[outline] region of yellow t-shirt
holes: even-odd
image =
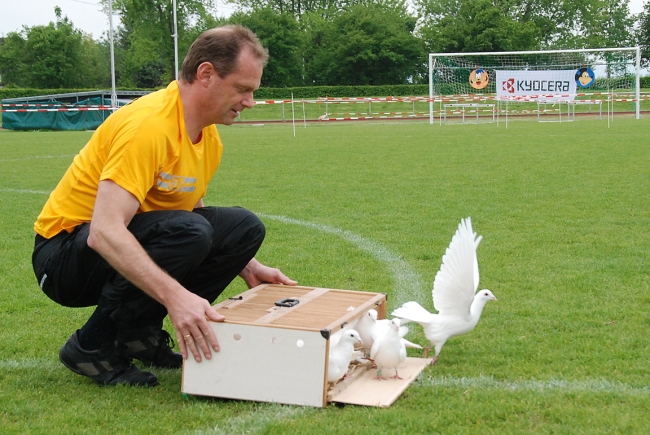
[[[77,155],[45,205],[34,226],[35,232],[48,239],[64,230],[70,232],[78,225],[91,220],[99,181],[109,179],[134,195],[140,202],[138,213],[156,210],[191,210],[205,194],[209,182],[219,165],[223,149],[216,127],[212,125],[204,128],[200,142],[194,145],[187,135],[184,122],[183,109],[177,82],[172,82],[167,88],[144,96],[114,112],[95,132],[88,143]]]

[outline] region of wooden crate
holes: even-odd
[[[404,366],[399,368],[403,380],[376,381],[371,378],[376,372],[363,367],[351,376],[330,389],[327,380],[328,352],[332,335],[354,322],[371,309],[376,309],[380,318],[386,318],[386,294],[300,286],[264,284],[214,306],[226,318],[225,322],[210,322],[220,344],[220,351],[213,354],[212,358],[198,363],[191,357],[184,361],[181,391],[186,394],[322,407],[330,401],[375,406],[389,406],[431,360],[418,358],[408,358]]]

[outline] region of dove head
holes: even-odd
[[[497,301],[497,299],[490,290],[486,289],[485,289],[478,291],[475,296],[475,300],[480,301],[478,300],[483,301],[483,305],[484,304],[491,300]]]
[[[391,321],[391,327],[399,331],[401,325],[401,320],[398,318],[393,318]]]
[[[376,322],[378,315],[377,311],[374,309],[370,309],[367,313],[367,315],[371,318],[373,322]]]
[[[476,293],[470,308],[470,311],[477,321],[480,316],[483,309],[487,303],[491,300],[497,300],[490,290],[484,289]]]
[[[343,337],[341,339],[345,338],[345,340],[354,343],[358,342],[362,344],[363,344],[359,334],[356,330],[351,329],[345,332]]]

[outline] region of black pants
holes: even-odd
[[[265,235],[264,225],[251,211],[237,207],[205,207],[192,211],[154,211],[135,215],[128,228],[155,263],[189,290],[212,303],[255,255],[261,245]],[[102,257],[88,246],[89,224],[81,224],[72,233],[62,232],[48,240],[37,235],[32,261],[38,283],[46,295],[62,306],[81,307],[96,305],[121,328],[134,328],[159,325],[167,314],[166,308],[118,274]]]

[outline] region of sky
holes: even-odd
[[[102,10],[99,0],[3,0],[0,9],[0,37],[10,32],[21,30],[23,25],[30,27],[38,25],[45,25],[56,20],[54,9],[57,4],[62,10],[62,15],[67,16],[76,28],[92,35],[93,39],[99,39],[103,32],[108,32],[109,22],[108,16]],[[223,1],[218,1],[217,8],[217,16],[228,16],[235,10],[233,5],[224,5]],[[119,18],[114,15],[113,24],[114,30],[119,23]]]
[[[108,31],[108,16],[101,11],[98,0],[18,0],[10,1],[4,0],[0,12],[0,37],[10,32],[21,30],[23,25],[31,27],[37,25],[46,25],[50,22],[55,20],[54,8],[58,5],[62,10],[63,15],[67,16],[72,22],[75,28],[92,35],[94,39],[99,39],[104,31]],[[217,7],[217,16],[229,16],[235,8],[231,5],[225,5],[219,0]],[[644,2],[649,0],[630,0],[630,10],[633,14],[642,11]],[[118,17],[114,17],[113,24],[115,29],[119,23]]]

